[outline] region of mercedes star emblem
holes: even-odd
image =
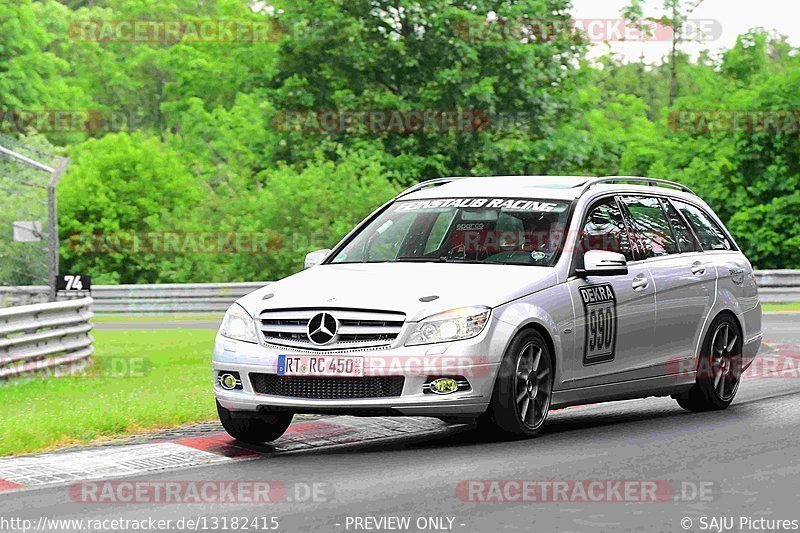
[[[335,339],[338,328],[338,321],[329,313],[323,312],[315,315],[309,320],[307,328],[307,336],[314,344],[323,345],[330,343]]]

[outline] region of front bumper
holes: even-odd
[[[381,376],[402,376],[404,380],[400,396],[371,398],[321,399],[281,396],[259,393],[255,389],[250,374],[277,374],[278,355],[324,355],[324,353],[234,341],[217,335],[213,356],[214,394],[223,407],[232,411],[266,412],[279,410],[297,413],[311,413],[365,415],[397,415],[472,418],[484,413],[490,400],[503,346],[493,346],[493,338],[499,333],[491,324],[476,338],[457,342],[409,347],[402,346],[376,349],[345,350],[325,353],[346,356],[360,356],[365,358],[364,377]],[[441,395],[423,392],[423,385],[433,377],[465,377],[471,388],[446,395]],[[242,390],[225,390],[215,381],[221,371],[238,372],[242,383]]]

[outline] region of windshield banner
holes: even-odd
[[[523,199],[483,198],[451,198],[447,199],[436,199],[399,202],[396,212],[432,209],[453,208],[467,208],[502,209],[518,211],[553,212],[561,212],[565,206],[558,210],[563,204],[559,203],[535,200]]]

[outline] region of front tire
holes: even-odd
[[[219,418],[226,432],[236,440],[249,444],[260,444],[273,441],[282,436],[289,426],[293,418],[293,413],[279,413],[266,415],[238,413],[234,415],[227,409],[221,406],[217,400],[217,407]]]
[[[527,330],[516,336],[510,345],[501,363],[489,408],[478,420],[478,424],[483,433],[494,434],[509,438],[530,438],[536,436],[545,422],[548,414],[552,395],[553,373],[553,358],[547,343],[541,334],[533,330]]]
[[[719,315],[712,323],[704,341],[698,365],[696,383],[688,392],[675,398],[679,405],[688,411],[700,412],[726,409],[734,399],[739,385],[742,372],[742,337],[737,324],[730,315]]]

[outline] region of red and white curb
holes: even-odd
[[[241,460],[303,449],[355,443],[447,429],[446,425],[438,420],[427,418],[374,418],[332,417],[330,418],[294,423],[278,441],[261,449],[245,447],[223,432],[169,441],[140,444],[103,446],[75,451],[64,451],[32,456],[0,459],[0,492],[86,481],[134,476],[153,472]]]

